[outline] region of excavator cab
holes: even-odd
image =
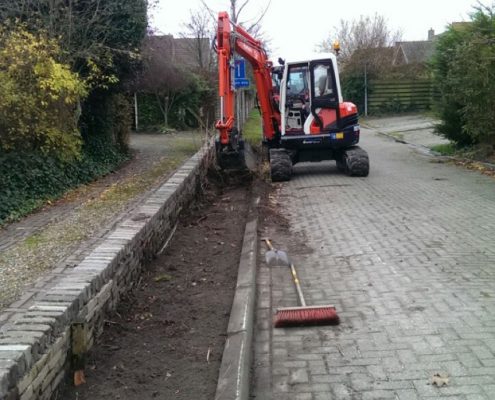
[[[369,172],[369,160],[365,151],[356,146],[360,138],[357,108],[353,103],[343,102],[341,92],[336,57],[332,54],[316,54],[303,61],[286,62],[280,90],[280,110],[281,114],[280,143],[277,149],[270,151],[272,176],[279,180],[289,180],[292,170],[292,165],[301,162],[313,162],[327,160],[335,160],[339,170],[355,176],[367,176]]]
[[[298,64],[289,66],[285,83],[285,96],[284,100],[285,110],[285,128],[287,134],[299,134],[303,133],[303,129],[304,123],[309,114],[310,95],[309,86],[309,73],[308,66],[304,64],[299,65]]]
[[[333,63],[333,58],[324,59],[293,63],[287,63],[286,70],[282,81],[281,96],[285,106],[282,111],[282,136],[291,136],[313,134],[321,134],[338,125],[339,113],[339,105],[342,101],[340,95],[340,88]],[[357,116],[357,109],[353,110]]]

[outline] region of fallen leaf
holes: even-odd
[[[438,373],[434,374],[431,380],[431,384],[434,385],[436,385],[438,387],[447,386],[449,383],[449,379],[448,374],[444,373]]]
[[[167,274],[162,274],[157,276],[154,279],[155,282],[170,281],[172,278],[173,277]]]
[[[85,377],[84,370],[78,370],[74,372],[74,384],[76,387],[86,383]]]

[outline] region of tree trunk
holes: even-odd
[[[163,119],[165,126],[168,126],[168,113],[167,102],[168,96],[165,97],[164,105],[163,103],[162,105],[162,100],[159,94],[157,93],[155,93],[155,97],[158,105],[163,117]]]
[[[169,96],[165,96],[164,101],[164,123],[166,127],[168,127],[168,123],[169,105]]]

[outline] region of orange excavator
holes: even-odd
[[[216,150],[217,162],[222,169],[245,168],[244,142],[241,134],[235,126],[235,109],[234,55],[237,54],[245,59],[252,66],[262,120],[262,144],[269,154],[271,181],[285,181],[290,180],[293,165],[299,162],[335,160],[339,170],[351,176],[367,176],[369,172],[369,159],[367,153],[357,145],[360,137],[357,108],[353,103],[342,101],[337,62],[334,54],[315,54],[310,57],[289,61],[278,60],[281,65],[276,66],[270,61],[261,41],[255,39],[246,30],[230,21],[227,12],[220,12],[218,16],[217,41],[216,48],[218,59],[220,107],[220,118],[215,125],[218,130],[216,141]]]

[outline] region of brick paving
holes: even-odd
[[[413,143],[420,146],[430,147],[436,145],[449,143],[449,140],[434,134],[434,128],[440,121],[418,114],[413,115],[384,117],[376,118],[369,118],[365,120],[364,124],[372,128],[377,128],[380,132],[391,136],[409,143]]]
[[[258,299],[252,398],[280,400],[377,399],[413,400],[419,399],[488,400],[495,397],[495,179],[448,164],[438,163],[407,146],[363,130],[362,146],[370,153],[371,170],[369,178],[351,178],[337,173],[334,163],[297,165],[292,181],[281,185],[278,200],[290,223],[291,235],[280,235],[275,226],[265,225],[263,234],[271,236],[280,248],[287,248],[297,267],[309,304],[334,304],[341,318],[341,326],[272,329],[271,318],[278,306],[296,305],[297,300],[288,269],[281,267],[267,267],[262,261],[258,277]],[[448,384],[440,387],[432,384],[432,377],[438,373],[448,376]],[[305,238],[308,247],[300,245]]]

